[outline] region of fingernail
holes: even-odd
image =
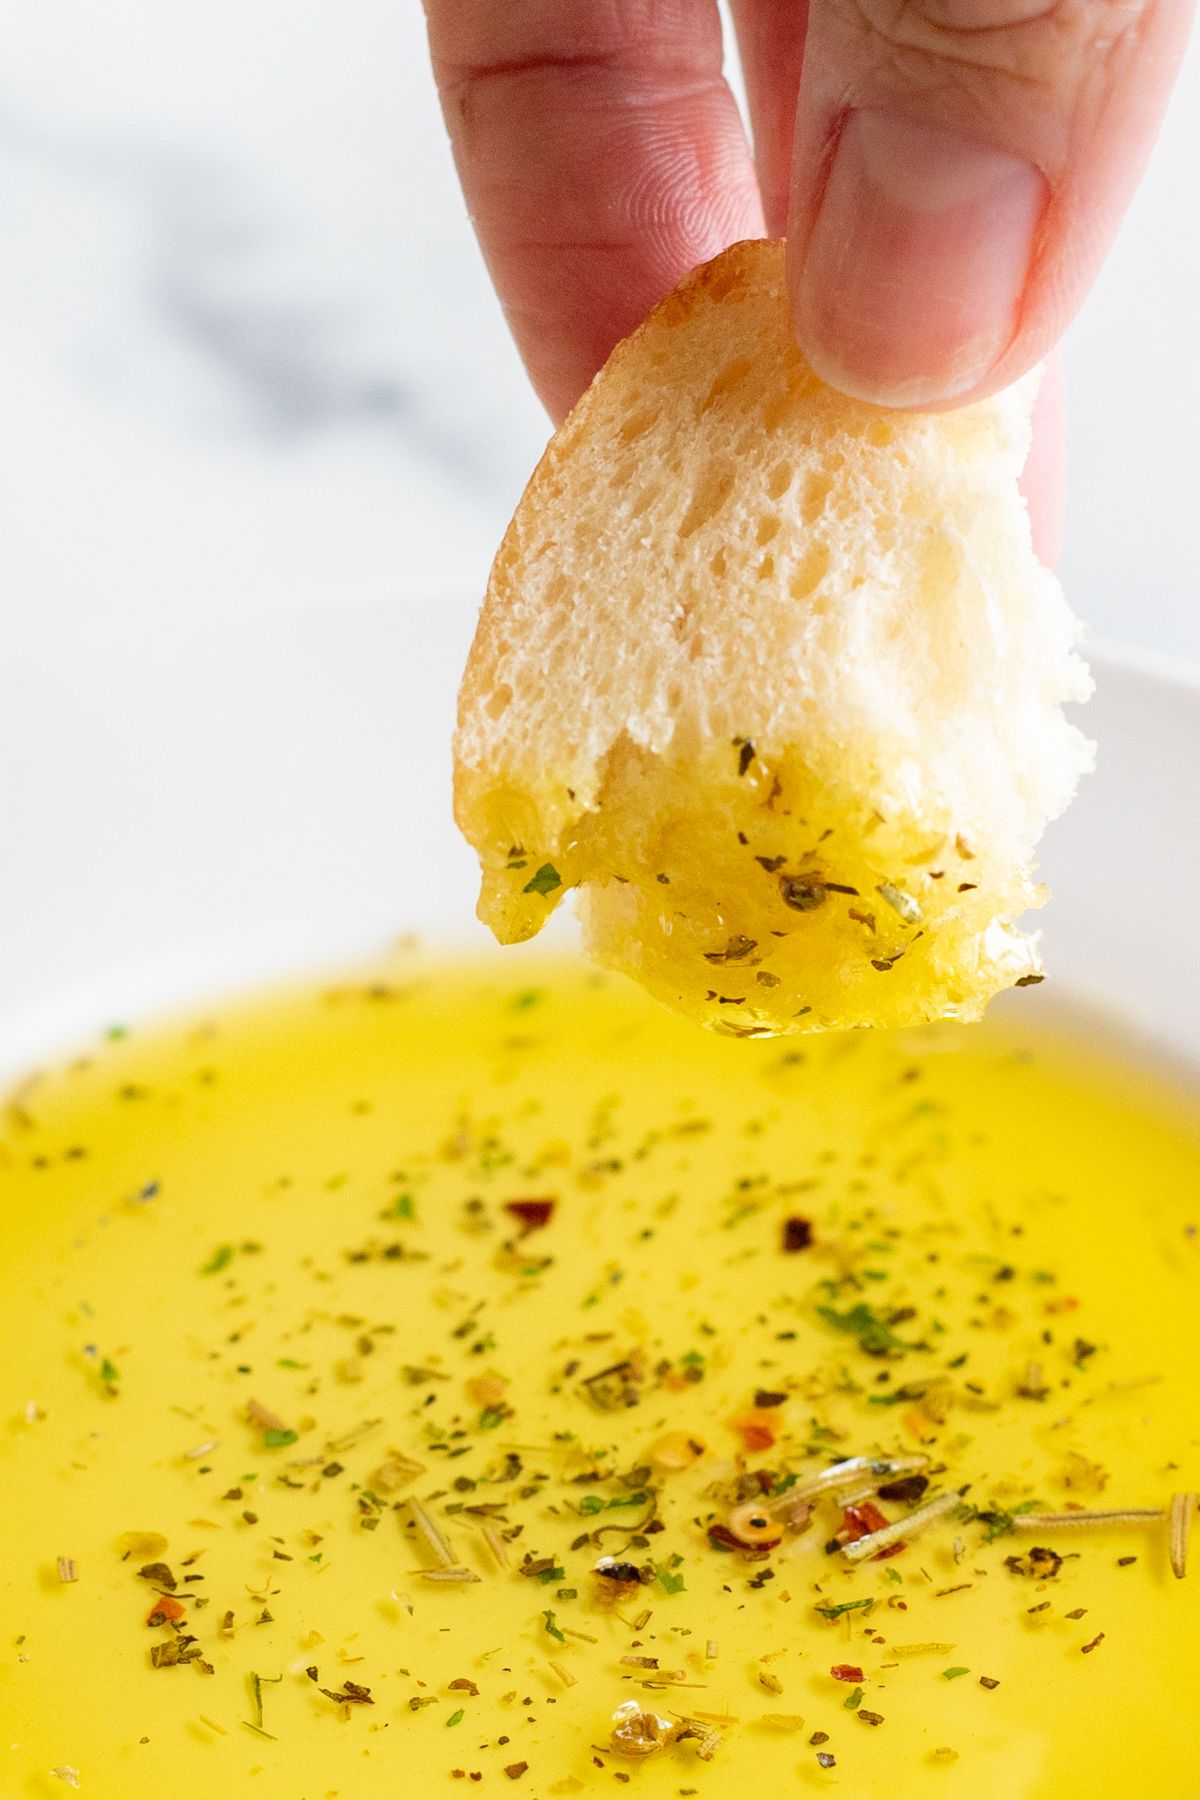
[[[1020,157],[893,111],[867,110],[851,113],[844,122],[798,282],[796,304],[799,341],[817,372],[834,386],[884,405],[917,406],[950,400],[974,387],[1007,349],[1016,331],[1033,245],[1048,190],[1040,172]]]

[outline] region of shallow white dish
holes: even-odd
[[[474,621],[471,605],[339,608],[251,620],[211,620],[126,642],[77,640],[25,650],[0,676],[0,1070],[15,1070],[82,1033],[248,983],[373,952],[407,931],[481,950],[492,941],[474,919],[475,863],[450,820],[450,751],[455,689]],[[1054,894],[1041,919],[1051,982],[998,1003],[1031,1016],[1069,1001],[1098,1011],[1200,1069],[1200,952],[1185,921],[1200,878],[1194,771],[1200,767],[1200,675],[1129,651],[1092,649],[1098,689],[1082,720],[1099,745],[1099,768],[1046,840],[1043,870]]]

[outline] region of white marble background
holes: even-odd
[[[545,434],[473,246],[432,92],[416,0],[11,0],[0,19],[0,648],[69,633],[144,631],[149,619],[190,628],[204,611],[253,613],[382,598],[474,604],[498,536]],[[1069,342],[1073,484],[1065,578],[1076,606],[1100,632],[1200,659],[1200,596],[1194,574],[1200,489],[1200,223],[1200,49],[1194,44],[1158,152],[1112,261]]]

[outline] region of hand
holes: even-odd
[[[425,0],[434,68],[468,206],[509,321],[535,386],[555,420],[562,418],[613,346],[687,270],[738,238],[785,231],[796,338],[816,371],[840,389],[890,406],[941,406],[984,396],[1049,355],[1094,279],[1152,145],[1186,36],[1190,0],[811,0],[732,0],[754,128],[753,156],[722,72],[721,28],[715,0]],[[1028,481],[1043,556],[1053,552],[1062,468],[1059,383],[1046,382]]]

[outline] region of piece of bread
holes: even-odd
[[[741,242],[690,275],[612,355],[542,456],[497,555],[463,682],[456,739],[455,815],[483,864],[480,915],[503,943],[533,936],[569,888],[581,888],[585,939],[597,960],[631,974],[668,1004],[735,1035],[976,1017],[997,990],[1041,978],[1036,943],[1013,922],[1045,896],[1032,882],[1033,853],[1045,825],[1068,803],[1091,749],[1060,706],[1087,696],[1089,677],[1073,648],[1078,630],[1054,579],[1036,560],[1017,479],[1029,444],[1030,383],[958,411],[922,415],[881,410],[831,391],[809,370],[791,336],[780,242]]]

